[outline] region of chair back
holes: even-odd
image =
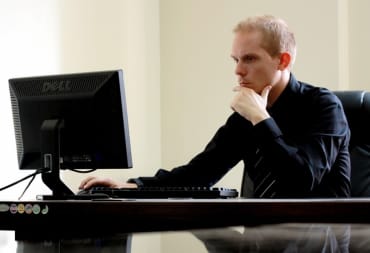
[[[350,146],[351,164],[351,173],[352,197],[370,197],[370,92],[364,91],[349,90],[347,91],[333,91],[342,102],[351,132]]]

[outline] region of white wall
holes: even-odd
[[[123,68],[127,101],[134,168],[123,172],[115,170],[110,171],[102,170],[96,173],[122,179],[139,174],[152,174],[154,169],[160,167],[161,152],[160,145],[161,141],[160,128],[160,80],[159,35],[159,1],[135,0],[111,0],[102,2],[98,0],[79,0],[47,1],[35,1],[31,3],[25,0],[17,0],[7,3],[1,2],[1,46],[0,77],[2,82],[1,89],[1,138],[0,153],[8,177],[0,178],[1,185],[12,182],[22,175],[28,175],[31,171],[18,171],[17,166],[15,142],[7,80],[12,77],[106,70]],[[64,176],[66,181],[72,189],[76,191],[80,180],[87,174],[79,175],[74,173],[66,172]],[[0,193],[1,198],[11,198],[18,197],[22,191],[12,189]],[[31,189],[24,198],[34,198],[35,194],[49,190],[43,187],[35,192]],[[33,185],[42,185],[41,182]]]
[[[12,77],[53,73],[58,71],[59,63],[59,55],[57,52],[59,45],[58,40],[59,36],[55,27],[58,23],[56,12],[56,6],[55,2],[48,2],[37,0],[31,2],[26,0],[23,1],[18,0],[14,1],[2,1],[0,5],[0,106],[0,159],[1,163],[0,168],[0,187],[7,185],[31,173],[33,171],[18,171],[14,134],[8,85],[8,79]],[[16,245],[14,239],[14,232],[8,232],[0,231],[0,252],[15,252]],[[16,199],[20,196],[29,180],[4,191],[0,192],[0,199]],[[47,188],[42,184],[40,178],[37,178],[26,194],[24,198],[30,198],[41,192],[49,192]]]
[[[123,180],[134,174],[152,174],[154,169],[160,166],[161,153],[160,144],[160,84],[159,79],[160,69],[159,46],[159,4],[157,0],[52,0],[48,1],[40,0],[16,0],[12,1],[0,1],[0,82],[0,111],[0,150],[1,168],[0,187],[32,172],[19,171],[17,161],[7,80],[12,77],[42,75],[85,71],[104,70],[123,68],[125,82],[134,169],[125,171],[101,171],[94,173],[103,176],[108,176]],[[151,236],[138,236],[133,239],[134,252],[159,252],[159,242],[158,235]],[[0,231],[0,252],[15,252],[14,234]],[[46,194],[51,192],[38,179],[31,187],[23,199],[34,199],[37,194]],[[67,171],[63,176],[65,182],[75,191],[80,181],[87,174],[79,175]],[[0,193],[0,199],[17,199],[26,183]]]
[[[0,185],[3,186],[31,173],[33,171],[18,171],[13,125],[8,84],[8,79],[13,77],[24,76],[31,76],[39,74],[48,74],[58,72],[59,68],[59,56],[58,52],[59,44],[59,36],[58,32],[55,28],[58,24],[56,12],[56,2],[51,2],[44,5],[44,1],[38,0],[32,2],[17,0],[13,1],[2,2],[0,9],[0,71],[0,92],[1,100],[0,113],[1,117],[0,124],[0,153],[1,169]],[[16,198],[20,196],[27,183],[26,181],[20,185],[0,193],[0,198]],[[35,182],[25,197],[34,196],[37,192],[46,190],[42,183]]]

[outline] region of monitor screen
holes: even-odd
[[[42,170],[43,180],[50,188],[59,188],[52,185],[62,182],[45,182],[44,174],[52,174],[59,179],[59,169],[97,169],[132,168],[132,162],[123,74],[122,70],[77,73],[31,77],[13,78],[9,80],[9,84],[18,157],[19,169]],[[51,189],[58,194],[63,194],[63,189]],[[50,181],[59,180],[55,178]]]

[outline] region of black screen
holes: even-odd
[[[19,169],[43,169],[45,165],[45,151],[48,153],[48,145],[55,147],[58,161],[57,162],[58,169],[93,169],[132,168],[132,163],[123,75],[123,70],[106,71],[17,78],[9,79],[10,95],[11,99],[19,165]],[[58,121],[57,134],[48,134],[48,130],[44,130],[43,126]]]

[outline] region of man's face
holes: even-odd
[[[279,75],[279,69],[280,57],[271,57],[267,51],[260,46],[261,44],[262,36],[260,32],[256,31],[247,32],[243,31],[244,32],[237,32],[235,35],[232,47],[231,57],[236,61],[235,73],[238,77],[239,86],[250,88],[260,94],[264,87],[268,85],[274,86],[278,79]]]

